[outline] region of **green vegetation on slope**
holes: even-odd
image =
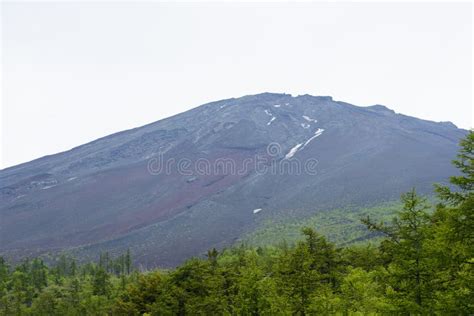
[[[219,253],[214,249],[210,250],[205,259],[192,258],[172,271],[130,272],[130,254],[113,259],[104,253],[98,262],[77,266],[74,261],[61,258],[55,267],[46,267],[40,259],[27,260],[13,269],[0,257],[0,315],[228,315],[474,315],[474,132],[461,142],[462,148],[455,163],[463,175],[451,177],[451,183],[459,189],[452,192],[448,187],[438,186],[436,192],[442,202],[434,206],[418,196],[414,190],[403,195],[401,206],[391,223],[376,222],[369,216],[362,220],[369,230],[384,236],[378,246],[352,246],[340,248],[308,227],[302,229],[303,239],[290,246],[283,244],[279,247],[252,248],[242,245]]]
[[[309,218],[301,219],[293,219],[289,218],[277,219],[270,219],[266,221],[256,230],[248,234],[243,240],[244,243],[254,246],[260,246],[277,245],[283,242],[293,244],[302,238],[302,228],[307,227],[312,228],[338,245],[344,246],[365,243],[369,240],[375,243],[381,239],[381,235],[370,232],[367,228],[360,220],[369,216],[378,221],[389,222],[397,212],[403,205],[398,201],[381,203],[376,206],[364,208],[336,209],[329,211],[319,212]]]

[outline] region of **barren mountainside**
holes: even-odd
[[[357,207],[397,199],[400,194],[415,186],[420,193],[430,193],[434,182],[446,182],[449,176],[456,173],[450,162],[456,155],[459,141],[467,132],[447,122],[438,123],[398,114],[382,105],[359,107],[327,97],[304,95],[296,97],[286,94],[265,93],[209,103],[186,112],[137,128],[114,134],[61,153],[45,157],[0,171],[0,254],[16,258],[28,255],[71,249],[78,255],[91,256],[102,250],[117,252],[130,248],[138,262],[147,266],[172,266],[191,256],[200,255],[210,248],[230,245],[258,227],[264,219],[274,217],[302,218],[322,211],[350,205]]]

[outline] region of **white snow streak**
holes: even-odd
[[[313,122],[315,123],[318,121],[315,119],[313,119],[305,115],[301,116],[307,121],[309,122]]]
[[[46,186],[41,189],[44,190],[52,188],[56,186],[57,185],[53,185],[49,186]]]
[[[280,104],[276,104],[272,106],[276,108],[278,108],[282,106]]]
[[[324,131],[324,129],[318,128],[318,129],[312,137],[306,141],[301,149],[304,149],[312,140],[321,135]]]
[[[305,123],[301,123],[301,126],[306,129],[307,129],[311,126],[309,124]]]
[[[277,117],[272,117],[271,119],[267,124],[267,125],[271,125],[271,124],[276,118]]]
[[[253,212],[253,214],[257,214],[259,212],[263,210],[260,208],[257,209],[254,209]]]
[[[273,116],[271,112],[268,110],[266,109],[264,110],[267,115],[272,116]]]
[[[296,146],[295,146],[286,154],[284,159],[288,159],[293,157],[296,153],[299,150],[303,150],[312,140],[321,135],[324,131],[324,129],[318,128],[314,135],[310,138],[304,143],[297,144]]]
[[[295,146],[285,155],[285,159],[289,159],[289,158],[293,157],[298,150],[303,144],[301,143]]]

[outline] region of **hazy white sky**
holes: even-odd
[[[463,128],[472,127],[472,11],[471,3],[395,4],[358,3],[192,4],[113,2],[48,3],[2,2],[2,11],[2,151],[0,168],[9,166],[68,149],[111,133],[145,124],[214,100],[264,92],[283,92],[295,94],[331,95],[336,99],[363,106],[383,103],[397,112],[437,121],[451,121]]]

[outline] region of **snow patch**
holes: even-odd
[[[273,115],[269,110],[265,109],[264,111],[267,115],[272,117],[268,123],[266,124],[269,125],[277,118],[273,116]]]
[[[321,135],[324,131],[324,129],[318,128],[318,129],[312,137],[306,141],[301,149],[304,149],[312,140]]]
[[[293,157],[296,153],[299,150],[303,150],[312,140],[321,135],[324,131],[324,129],[320,128],[318,128],[313,136],[306,141],[306,142],[298,144],[295,146],[286,154],[284,159],[288,159]]]
[[[68,178],[67,181],[71,181],[77,179],[77,177],[70,177],[72,178]]]
[[[260,212],[261,211],[263,210],[260,208],[256,209],[254,209],[253,212],[253,214],[256,214]]]
[[[319,129],[315,132],[316,136],[317,136],[321,135],[324,131],[325,130],[321,128],[317,128]]]
[[[49,186],[46,186],[41,189],[44,190],[52,188],[56,186],[57,185],[53,185]]]
[[[301,126],[306,129],[307,129],[311,126],[309,124],[305,123],[301,123]]]
[[[223,104],[225,105],[221,105],[220,108],[221,109],[222,109],[228,105],[229,104]]]
[[[278,108],[282,106],[280,104],[276,104],[272,106],[276,108]]]
[[[286,154],[284,159],[288,159],[294,156],[298,150],[303,144],[304,143],[300,143],[295,146]]]
[[[267,124],[267,125],[271,125],[271,124],[276,118],[277,117],[272,117],[271,119]]]
[[[305,115],[301,116],[307,121],[309,122],[313,122],[315,123],[318,121],[315,119],[313,119]]]

